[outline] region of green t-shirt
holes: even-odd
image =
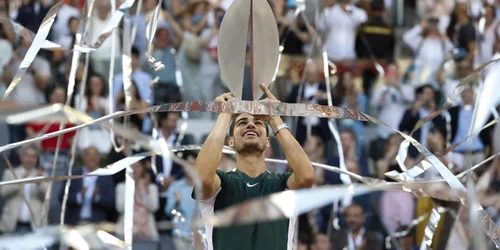
[[[269,222],[249,224],[241,226],[219,227],[218,228],[206,227],[207,238],[209,247],[208,250],[281,250],[293,249],[292,248],[295,219],[290,220],[286,219]],[[234,170],[227,173],[217,170],[217,174],[221,180],[221,186],[215,195],[209,199],[202,202],[201,208],[202,216],[210,216],[219,210],[222,210],[230,206],[258,197],[266,196],[278,192],[287,190],[287,181],[292,173],[276,174],[267,171],[255,178],[250,177],[244,173],[238,170]]]

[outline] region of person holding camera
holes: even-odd
[[[435,17],[431,17],[424,20],[413,28],[406,32],[403,36],[403,41],[413,50],[414,56],[414,60],[403,80],[415,86],[421,85],[423,83],[430,83],[436,90],[438,86],[437,78],[436,76],[438,71],[445,62],[450,57],[450,53],[453,49],[453,45],[449,39],[438,30],[439,19]]]

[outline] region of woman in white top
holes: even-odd
[[[448,58],[453,47],[453,45],[449,39],[439,31],[438,27],[439,19],[435,18],[430,18],[425,20],[420,24],[406,32],[403,36],[403,41],[413,50],[415,58],[412,66],[413,68],[408,81],[415,86],[418,86],[424,84],[431,84],[436,90],[438,86],[436,77],[436,73]]]
[[[475,59],[475,67],[478,67],[483,64],[491,60],[494,54],[494,48],[497,37],[500,37],[500,21],[496,17],[496,11],[494,6],[488,5],[484,7],[485,11],[484,17],[485,21],[483,28],[479,27],[478,38],[477,42],[478,44],[478,52]],[[481,29],[484,30],[481,35]]]
[[[101,75],[93,75],[88,78],[85,92],[82,97],[79,93],[75,98],[75,105],[78,110],[86,113],[93,118],[96,119],[106,115],[109,113],[108,104],[108,99],[105,86],[106,86],[106,81]],[[80,130],[80,134],[78,142],[78,148],[82,150],[91,146],[95,146],[99,151],[101,153],[108,153],[111,145],[109,132],[98,125],[93,125],[88,127],[87,127]]]
[[[134,180],[135,184],[134,201],[133,235],[134,239],[153,240],[158,240],[159,236],[156,224],[154,217],[154,213],[159,209],[159,199],[158,188],[155,184],[151,182],[151,176],[147,173],[143,162],[139,161],[133,165]],[[124,229],[124,214],[126,190],[125,183],[123,182],[116,185],[116,209],[120,214],[116,228],[116,233],[119,235],[123,235]]]

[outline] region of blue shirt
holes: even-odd
[[[165,208],[165,213],[171,215],[171,210],[175,209],[181,212],[183,217],[184,217],[185,221],[175,229],[173,231],[174,236],[186,237],[190,237],[192,232],[191,225],[192,216],[196,205],[196,201],[191,197],[193,190],[193,185],[188,185],[186,178],[182,178],[172,183],[167,192],[167,204]],[[180,193],[182,197],[181,201],[178,207],[175,207],[176,203],[176,193]]]
[[[139,95],[142,100],[146,100],[151,106],[153,103],[153,99],[150,87],[152,81],[152,77],[147,73],[137,68],[132,74],[132,80],[136,83]],[[123,90],[123,73],[120,73],[114,76],[113,83],[113,93],[115,97],[119,92]],[[150,117],[146,116],[143,121],[143,125],[142,130],[144,132],[149,132],[151,129],[151,122]]]
[[[457,143],[467,137],[469,134],[470,127],[472,123],[473,114],[474,110],[472,107],[468,106],[469,107],[461,107],[459,111],[458,118],[458,125],[456,135],[452,143],[453,144]],[[476,151],[483,150],[484,146],[478,135],[472,137],[472,141],[470,144],[470,151]],[[454,152],[459,152],[464,153],[468,151],[469,147],[469,140],[462,143],[456,148],[455,148]]]
[[[159,84],[176,84],[176,58],[173,52],[173,47],[174,46],[170,45],[163,50],[155,49],[153,52],[153,57],[157,60],[161,61],[165,65],[165,69],[155,72],[148,64],[146,67],[146,71],[151,74],[153,78],[159,76]]]
[[[147,43],[146,34],[147,28],[146,15],[143,11],[138,15],[137,30],[135,39],[132,46],[136,47],[139,51],[141,56],[145,53],[147,48]],[[174,33],[172,27],[164,20],[162,20],[159,24],[163,25],[168,29],[171,41],[173,39],[175,34]],[[131,17],[131,27],[135,26],[136,17],[135,15]]]

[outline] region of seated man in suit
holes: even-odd
[[[40,182],[21,185],[5,185],[0,187],[0,193],[6,204],[4,207],[0,222],[0,232],[5,233],[19,233],[30,232],[32,228],[31,221],[35,222],[35,226],[39,226],[41,222],[41,213],[44,197],[48,187],[48,182]],[[21,165],[15,168],[13,172],[7,168],[4,172],[2,181],[9,181],[21,178],[29,178],[37,176],[44,176],[43,170],[37,168],[39,155],[36,147],[29,145],[21,148],[19,155]],[[25,196],[33,213],[30,212],[28,205],[23,198],[23,194]]]
[[[345,208],[344,213],[345,213],[348,229],[343,229],[334,233],[332,236],[332,241],[334,244],[334,250],[350,249],[363,250],[373,249],[375,250],[382,249],[382,241],[377,232],[373,232],[367,231],[363,225],[365,221],[364,212],[362,206],[354,203]]]
[[[66,224],[74,225],[92,223],[98,223],[108,220],[109,212],[113,210],[115,203],[115,198],[114,185],[112,176],[88,176],[81,179],[75,179],[71,181],[68,197],[65,218]],[[100,156],[99,151],[94,147],[89,147],[83,151],[82,159],[84,164],[81,170],[76,170],[73,175],[87,174],[99,168]],[[63,191],[60,196],[62,201]]]

